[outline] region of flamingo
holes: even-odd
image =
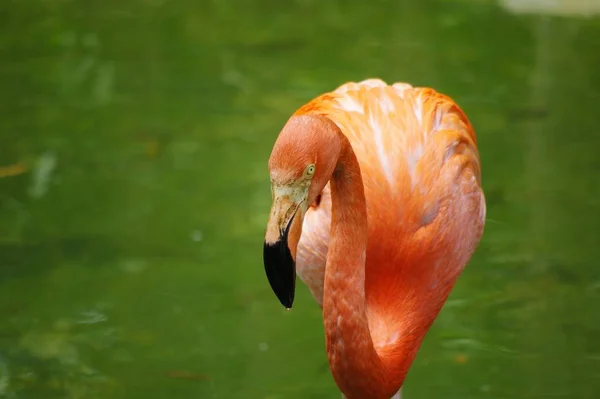
[[[294,113],[278,135],[268,162],[273,200],[265,235],[263,257],[266,274],[272,289],[283,306],[290,310],[294,301],[296,274],[303,280],[322,309],[327,355],[331,373],[344,399],[379,399],[400,398],[402,385],[424,337],[446,300],[457,279],[474,252],[483,234],[486,206],[481,184],[480,161],[474,131],[465,114],[452,99],[429,88],[418,88],[406,83],[387,84],[378,78],[358,82],[349,82],[312,100]]]

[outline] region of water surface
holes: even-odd
[[[596,399],[600,394],[600,268],[600,209],[598,109],[600,98],[600,18],[515,14],[487,0],[351,1],[213,1],[109,0],[84,2],[32,0],[2,3],[0,97],[3,111],[0,130],[0,397],[19,398],[334,398],[339,397],[326,363],[320,310],[301,284],[294,311],[285,313],[268,286],[262,267],[262,240],[271,198],[266,163],[275,136],[291,112],[313,97],[346,81],[373,77],[433,87],[455,98],[471,118],[478,134],[489,217],[483,241],[425,341],[404,386],[406,398],[563,398]]]

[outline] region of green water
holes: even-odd
[[[262,266],[262,241],[270,200],[266,163],[274,138],[289,115],[305,101],[346,81],[374,77],[434,87],[454,97],[472,119],[480,145],[489,218],[482,243],[426,339],[405,383],[406,398],[468,399],[600,398],[600,157],[599,111],[600,95],[600,19],[514,15],[489,1],[328,1],[222,0],[3,1],[0,28],[0,166],[6,175],[0,179],[0,398],[159,398],[339,398],[326,362],[320,311],[303,285],[299,287],[294,312],[285,312],[269,288]]]

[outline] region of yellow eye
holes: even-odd
[[[305,174],[308,176],[312,176],[315,172],[316,167],[315,166],[314,164],[310,164],[306,169]]]

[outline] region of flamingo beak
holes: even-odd
[[[301,226],[303,210],[302,205],[305,201],[293,201],[289,195],[278,195],[274,192],[274,199],[265,239],[263,253],[263,258],[266,275],[273,291],[283,306],[290,310],[294,300],[296,275],[295,253],[300,234],[297,226]]]

